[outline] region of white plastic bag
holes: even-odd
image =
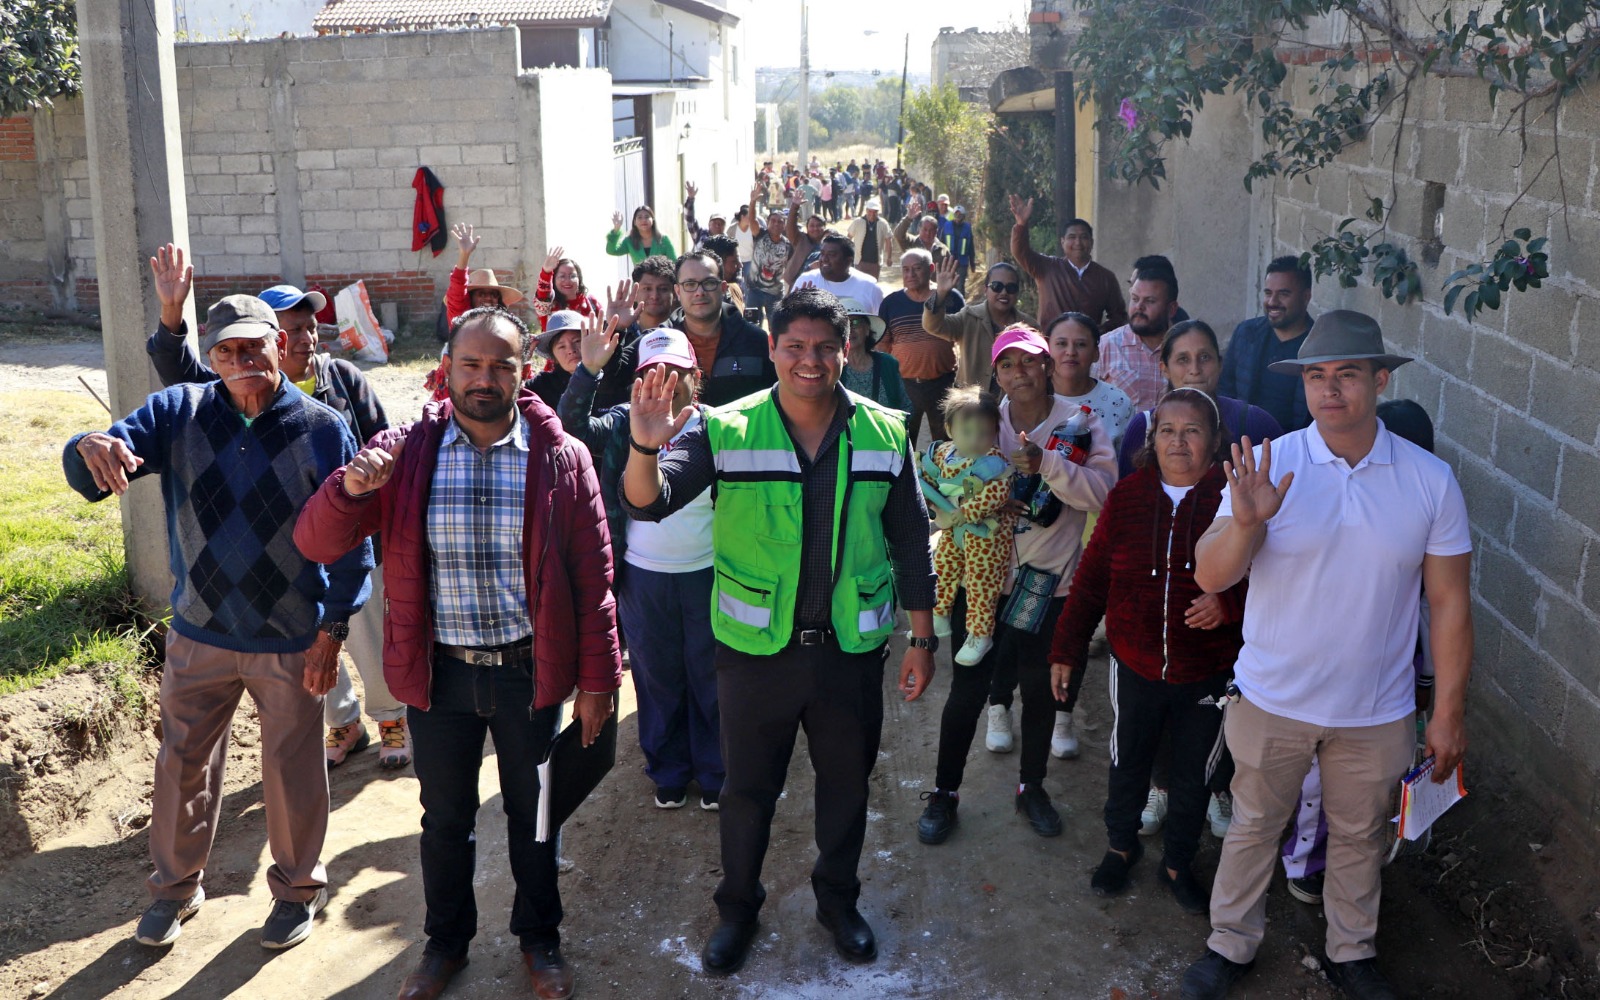
[[[335,307],[339,332],[338,338],[342,348],[350,352],[355,360],[386,363],[388,356],[387,345],[371,306],[364,282],[359,281],[341,290],[335,295]]]

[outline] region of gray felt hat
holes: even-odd
[[[1345,360],[1373,360],[1379,367],[1394,369],[1414,359],[1408,357],[1386,353],[1381,330],[1376,320],[1365,314],[1350,310],[1334,310],[1317,317],[1296,358],[1274,362],[1268,367],[1272,372],[1288,375],[1298,375],[1301,368],[1306,365]]]

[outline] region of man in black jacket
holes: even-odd
[[[280,364],[281,373],[299,389],[343,416],[360,446],[390,426],[383,408],[361,371],[353,363],[317,352],[317,312],[327,304],[321,292],[304,293],[291,285],[278,285],[259,295],[274,311],[280,328],[288,337]],[[379,766],[391,770],[410,764],[411,742],[403,706],[391,695],[382,675],[382,561],[371,573],[372,596],[365,611],[351,616],[346,648],[362,676],[368,714],[378,723],[380,738]],[[182,310],[192,288],[193,267],[186,264],[184,251],[168,243],[150,262],[161,311],[159,325],[147,340],[147,351],[163,385],[210,382],[220,378],[190,347]],[[325,751],[329,767],[341,765],[349,755],[371,745],[370,735],[361,721],[362,707],[355,694],[349,672],[341,660],[335,688],[328,692],[324,705]]]
[[[761,329],[745,320],[740,310],[724,300],[721,264],[714,254],[703,252],[681,255],[674,266],[679,306],[665,325],[683,331],[693,346],[703,372],[699,401],[711,406],[719,406],[772,386],[778,376],[770,358],[767,336]]]

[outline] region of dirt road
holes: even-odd
[[[1182,914],[1154,880],[1156,851],[1137,868],[1129,895],[1105,901],[1088,892],[1088,876],[1105,848],[1101,822],[1109,719],[1102,662],[1093,666],[1079,717],[1085,752],[1076,762],[1052,762],[1048,785],[1067,823],[1063,837],[1038,839],[1011,810],[1017,758],[973,750],[956,836],[938,848],[915,841],[920,792],[931,787],[939,717],[953,664],[941,651],[940,673],[925,699],[908,705],[886,691],[886,723],[869,816],[862,908],[879,932],[881,958],[867,967],[846,966],[814,919],[809,880],[813,784],[802,738],[776,822],[765,875],[769,894],[759,945],[743,973],[724,981],[703,976],[697,955],[715,919],[710,897],[719,877],[715,814],[655,810],[638,748],[631,684],[624,684],[619,766],[567,827],[563,852],[575,865],[563,878],[565,952],[576,967],[580,996],[625,998],[1058,997],[1119,999],[1173,997],[1181,970],[1202,950],[1207,921]],[[247,700],[235,727],[222,827],[205,883],[209,900],[174,947],[162,953],[134,944],[130,934],[145,904],[146,833],[126,830],[149,795],[154,738],[128,738],[94,771],[100,784],[75,823],[0,869],[0,996],[23,998],[389,998],[420,953],[422,909],[417,847],[419,811],[414,777],[381,773],[369,751],[332,773],[333,811],[325,853],[333,896],[309,943],[282,954],[263,951],[256,936],[270,904],[262,873],[267,862],[258,762],[259,736]],[[1539,819],[1515,812],[1516,800],[1479,794],[1450,814],[1434,852],[1387,869],[1380,951],[1404,995],[1463,999],[1593,995],[1594,883],[1591,867],[1554,909],[1583,941],[1550,941],[1550,926],[1535,919],[1546,871],[1528,860],[1524,827]],[[529,996],[506,924],[512,890],[492,751],[482,775],[478,878],[480,926],[470,965],[450,996],[492,998]],[[1290,901],[1279,882],[1271,897],[1269,938],[1244,995],[1254,1000],[1327,1000],[1334,992],[1301,959],[1320,950],[1323,921],[1317,911]],[[21,717],[0,699],[0,757],[14,752]],[[1207,880],[1216,865],[1217,841],[1207,833],[1197,866]],[[1541,861],[1573,863],[1558,844],[1545,841]],[[12,698],[49,706],[50,685]]]

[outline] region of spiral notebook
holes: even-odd
[[[1427,831],[1438,817],[1467,795],[1464,780],[1464,765],[1458,765],[1453,776],[1442,783],[1434,783],[1432,778],[1436,758],[1430,756],[1401,779],[1401,804],[1398,818],[1398,837],[1407,840],[1417,840]]]

